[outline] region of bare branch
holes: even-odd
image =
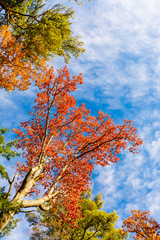
[[[22,203],[23,208],[34,207],[40,207],[45,208],[44,203],[45,203],[51,200],[52,199],[54,199],[58,196],[56,195],[62,194],[61,191],[58,191],[53,194],[49,194],[45,196],[40,199],[32,200],[23,200]],[[46,208],[47,210],[47,205]]]

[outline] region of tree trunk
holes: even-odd
[[[37,166],[39,167],[31,168],[30,170],[27,174],[21,186],[21,187],[15,195],[11,201],[11,202],[15,208],[21,205],[22,202],[25,197],[31,188],[34,186],[35,182],[34,178],[31,177],[34,173],[36,177],[39,176],[40,173],[42,169],[42,165],[41,167]],[[2,212],[0,214],[0,233],[3,230],[8,223],[13,217],[17,212],[17,210],[12,209],[8,211],[10,212],[3,212],[3,209]]]
[[[15,211],[13,211],[9,213],[3,213],[3,211],[0,215],[0,232],[5,228],[8,223],[13,217],[15,215]]]

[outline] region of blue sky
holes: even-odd
[[[86,51],[78,60],[72,59],[68,67],[72,74],[83,74],[84,84],[78,88],[75,94],[78,103],[85,102],[86,106],[91,109],[91,114],[97,114],[99,109],[107,113],[113,117],[115,123],[121,123],[125,118],[133,121],[143,142],[139,154],[133,155],[126,151],[122,153],[120,163],[111,165],[104,168],[97,166],[94,171],[93,178],[93,195],[97,194],[101,192],[105,201],[104,208],[108,212],[116,210],[119,215],[118,226],[121,226],[123,219],[130,215],[131,209],[149,210],[153,218],[159,221],[160,211],[160,112],[160,9],[159,0],[116,0],[112,1],[106,0],[92,0],[90,3],[86,2],[83,7],[80,7],[73,2],[69,3],[75,8],[76,12],[73,26],[73,30],[77,35],[81,35],[84,42]],[[36,89],[32,86],[27,92],[14,92],[11,95],[2,90],[0,96],[0,107],[1,113],[0,117],[1,125],[10,128],[18,126],[20,122],[28,118],[27,113],[31,110],[35,95]],[[28,231],[26,222],[22,221],[17,228],[13,231],[12,240],[27,238]],[[51,62],[56,70],[65,64],[62,58],[56,58]],[[6,237],[5,240],[11,239],[11,237]]]

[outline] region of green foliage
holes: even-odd
[[[0,232],[0,238],[2,238],[7,235],[7,236],[12,235],[10,233],[12,229],[14,229],[17,225],[17,223],[22,219],[12,219],[12,221],[11,219],[5,228],[4,228],[2,232]]]
[[[10,160],[12,156],[13,157],[20,156],[20,154],[15,151],[12,150],[12,149],[14,146],[16,142],[14,139],[14,141],[10,141],[7,143],[5,143],[5,139],[4,134],[8,132],[8,129],[6,128],[2,128],[4,127],[0,128],[0,156],[4,157],[8,160]]]
[[[100,240],[98,239],[107,240],[116,240],[120,239],[123,240],[127,238],[123,233],[121,229],[116,229],[115,224],[118,218],[116,212],[108,213],[99,209],[103,206],[102,197],[101,193],[92,200],[89,198],[87,193],[87,198],[83,198],[81,204],[81,214],[82,214],[81,218],[77,220],[77,227],[73,227],[69,222],[64,222],[60,217],[60,215],[57,215],[58,211],[57,212],[52,210],[50,212],[46,212],[39,210],[38,214],[34,213],[28,215],[27,217],[29,222],[32,227],[32,233],[30,237],[31,240],[42,240],[46,239],[49,240],[53,239],[58,240],[58,239],[69,240]]]
[[[4,214],[8,213],[13,210],[18,211],[19,207],[17,206],[13,206],[13,205],[8,199],[8,193],[5,192],[5,187],[0,187],[0,217],[3,213]],[[11,219],[4,229],[2,231],[0,234],[0,238],[2,238],[7,235],[7,236],[10,235],[10,231],[16,227],[18,222],[22,219],[13,219],[15,218]]]
[[[83,43],[79,39],[79,37],[74,37],[71,28],[71,20],[73,17],[74,12],[71,8],[67,8],[59,4],[47,9],[46,3],[41,0],[0,0],[0,25],[7,24],[11,26],[14,35],[18,41],[25,43],[26,48],[32,51],[38,57],[43,57],[48,58],[51,56],[59,55],[64,57],[67,63],[72,55],[78,57],[80,53],[84,52]]]
[[[103,207],[104,201],[100,201],[102,200],[102,195],[100,192],[100,194],[94,197],[94,201],[96,204],[98,209],[101,209]]]
[[[7,144],[5,141],[4,133],[5,135],[8,131],[8,129],[6,128],[0,128],[0,156],[4,157],[5,158],[9,161],[10,161],[12,157],[20,156],[20,154],[16,152],[13,148],[16,142],[17,141],[9,141]],[[13,205],[9,199],[10,191],[8,191],[8,194],[5,190],[5,187],[0,187],[0,215],[8,213],[13,210],[18,212],[19,206],[15,205],[15,204]],[[17,223],[21,220],[19,219],[12,219],[3,230],[0,234],[0,238],[4,237],[5,235],[9,235],[11,230],[17,226]],[[7,172],[4,166],[2,165],[0,165],[0,174],[2,179],[6,179],[9,183],[11,185],[12,185],[12,181],[11,181]]]
[[[15,211],[17,212],[19,210],[20,206],[18,206],[18,205],[14,203],[14,206],[13,204],[10,200],[9,202],[8,195],[5,191],[5,187],[1,187],[3,188],[0,188],[0,213],[9,213],[11,211]]]
[[[7,143],[6,144],[4,134],[8,132],[8,130],[9,129],[1,127],[3,128],[0,128],[0,156],[4,157],[5,158],[9,161],[10,161],[12,157],[20,156],[20,154],[14,150],[11,149],[15,146],[16,141],[10,141]],[[4,166],[0,165],[0,172],[1,178],[8,180],[10,183],[10,181],[7,171],[6,171]]]

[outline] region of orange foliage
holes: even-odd
[[[32,77],[32,81],[40,75],[35,76],[37,72],[35,69],[32,65],[30,60],[27,58],[28,54],[32,55],[30,51],[30,53],[25,50],[25,48],[24,44],[18,43],[7,26],[2,26],[0,33],[1,37],[0,38],[0,87],[5,89],[10,92],[11,91],[15,90],[16,87],[20,90],[24,90],[28,89],[28,88],[31,83],[30,81]]]
[[[123,224],[124,231],[126,227],[126,229],[128,232],[133,233],[136,235],[132,237],[136,240],[144,240],[142,239],[151,240],[160,240],[160,225],[154,219],[150,217],[150,215],[149,211],[142,212],[141,210],[133,210],[131,211],[132,215],[131,218],[129,215],[128,219],[125,219],[123,223],[124,225]]]
[[[80,193],[84,191],[88,187],[94,165],[106,166],[111,162],[116,164],[119,160],[118,155],[122,149],[127,149],[127,143],[129,143],[129,150],[134,153],[143,142],[138,137],[131,121],[125,120],[123,124],[119,125],[115,125],[112,119],[107,115],[100,111],[97,117],[91,116],[90,111],[86,109],[85,105],[76,106],[75,98],[69,93],[76,90],[76,84],[82,84],[82,76],[75,76],[71,79],[66,67],[58,71],[58,77],[55,76],[52,68],[46,71],[43,83],[38,85],[40,90],[35,101],[35,105],[31,114],[31,120],[21,123],[23,130],[14,130],[18,135],[18,140],[17,147],[22,149],[26,162],[17,164],[17,170],[21,176],[25,175],[27,179],[28,175],[26,175],[31,169],[35,169],[32,177],[36,176],[34,180],[37,184],[34,183],[30,192],[39,194],[39,184],[44,190],[44,196],[56,195],[56,199],[61,202],[61,198],[68,208],[68,213],[73,219],[77,214],[77,204],[80,198]],[[23,180],[23,190],[27,181],[32,180]],[[34,174],[36,170],[38,173]]]

